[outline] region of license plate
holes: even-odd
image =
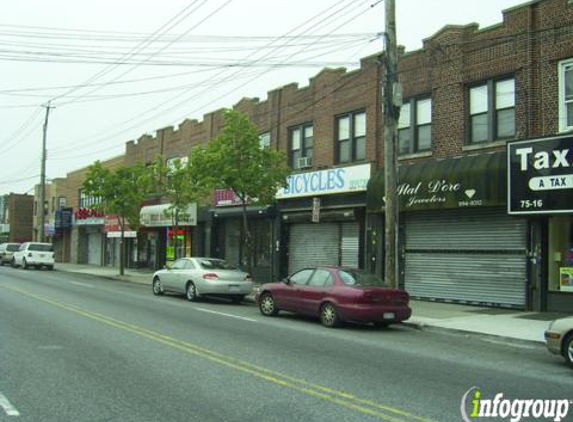
[[[240,292],[240,286],[234,285],[230,285],[229,288],[229,292],[233,293],[237,293]]]
[[[394,319],[395,319],[395,314],[392,312],[387,312],[383,314],[383,319],[387,320]]]

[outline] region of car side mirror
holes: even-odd
[[[289,278],[284,278],[280,280],[282,283],[289,285],[287,284],[290,284],[290,282]]]

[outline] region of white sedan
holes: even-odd
[[[195,301],[203,296],[209,296],[230,298],[235,303],[239,303],[252,292],[253,288],[252,278],[249,274],[220,259],[210,258],[187,257],[178,259],[170,267],[155,272],[153,276],[152,288],[155,295],[160,295],[165,292],[184,293],[189,301]]]
[[[573,316],[554,320],[549,326],[545,333],[546,344],[548,348],[552,353],[563,356],[567,365],[573,369]]]

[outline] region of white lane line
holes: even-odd
[[[78,286],[86,287],[90,288],[94,288],[94,286],[87,284],[78,282],[70,281],[70,283]]]
[[[248,321],[253,322],[259,322],[255,319],[229,314],[215,311],[208,309],[195,307],[197,308],[194,309],[205,312],[219,315],[234,318]]]
[[[20,414],[18,410],[12,405],[4,395],[0,392],[0,405],[8,416],[19,416]]]

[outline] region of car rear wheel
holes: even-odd
[[[335,305],[327,301],[321,308],[320,315],[320,321],[325,327],[332,328],[336,327],[340,324],[340,320]]]
[[[16,268],[17,267],[15,259],[13,258],[11,262],[11,264],[12,268]]]
[[[186,296],[189,301],[196,301],[198,300],[198,296],[196,287],[193,282],[188,282],[187,286],[186,287]]]
[[[28,266],[25,258],[24,257],[22,265],[22,269],[27,270],[28,268]]]
[[[53,271],[54,267],[53,265],[49,265],[48,264],[47,269],[51,271],[52,269]]]
[[[162,295],[163,293],[163,289],[159,277],[155,277],[153,280],[152,285],[153,294],[156,295]]]
[[[564,356],[566,361],[566,363],[569,367],[573,368],[573,333],[570,333],[565,339],[563,348],[564,352]]]
[[[261,295],[259,302],[259,309],[261,313],[265,316],[275,316],[278,314],[279,310],[276,305],[276,303],[273,297],[270,293],[266,292]]]

